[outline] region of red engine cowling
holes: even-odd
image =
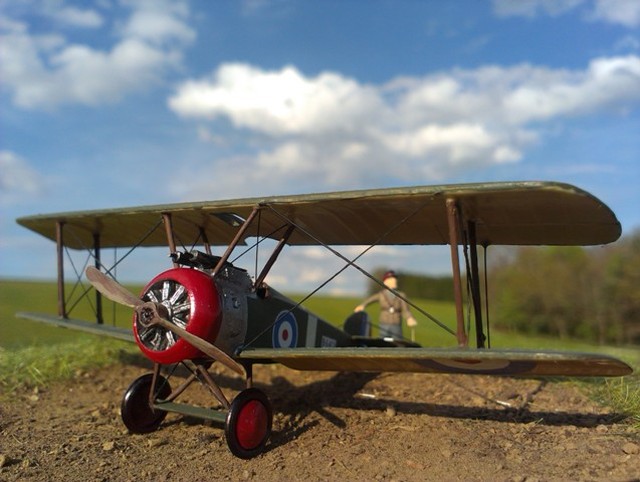
[[[218,335],[221,323],[221,301],[215,284],[209,275],[196,269],[182,268],[174,268],[161,273],[148,283],[142,292],[141,299],[162,304],[169,313],[169,320],[193,334],[213,343]],[[153,362],[164,364],[178,363],[183,360],[203,357],[201,352],[169,330],[156,325],[146,327],[138,322],[136,314],[134,315],[133,328],[135,339],[141,351]]]

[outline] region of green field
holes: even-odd
[[[82,340],[95,340],[96,337],[21,319],[15,317],[15,312],[26,311],[53,314],[57,312],[57,289],[55,283],[7,280],[0,280],[0,348],[11,351],[27,347],[48,346]],[[579,341],[501,332],[493,330],[491,334],[492,348],[546,349],[608,352],[634,363],[640,362],[639,350],[635,348],[602,347]],[[353,311],[354,307],[361,302],[361,298],[313,296],[303,304],[307,309],[339,327]],[[413,309],[419,324],[415,332],[416,340],[424,346],[443,347],[456,347],[456,338]],[[412,300],[422,309],[455,331],[455,313],[453,304],[448,302],[423,300]],[[105,323],[128,327],[131,323],[131,310],[105,300],[104,305]],[[96,319],[91,307],[86,303],[76,305],[71,314],[72,318],[91,320]],[[67,285],[66,292],[71,299],[67,306],[73,305],[82,289]],[[373,334],[376,335],[377,305],[370,305],[367,310],[374,325]],[[140,292],[141,286],[129,286],[132,292]],[[410,333],[405,326],[405,336],[409,339]],[[293,300],[300,300],[301,296],[292,295]],[[473,331],[469,339],[472,345],[474,338]]]
[[[45,384],[52,380],[69,377],[82,370],[128,360],[137,355],[137,348],[132,344],[76,332],[16,318],[15,312],[28,311],[55,314],[57,310],[57,289],[55,283],[6,280],[0,280],[0,386],[2,392],[9,393],[18,387]],[[512,348],[567,350],[609,353],[622,359],[640,369],[640,350],[636,347],[603,347],[577,341],[571,341],[492,331],[492,348]],[[616,381],[599,384],[594,391],[601,397],[635,415],[640,424],[640,377],[635,375],[622,382]],[[360,302],[361,298],[347,298],[316,296],[304,303],[305,308],[339,326]],[[416,330],[416,341],[425,346],[456,347],[456,338],[414,310],[419,325]],[[455,328],[455,315],[453,303],[417,300],[416,304],[450,328]],[[105,302],[105,323],[130,326],[131,310]],[[90,305],[77,305],[70,317],[91,320],[94,316]],[[367,309],[374,324],[377,318],[376,305]],[[67,295],[72,294],[74,287],[68,286]],[[129,287],[137,293],[141,287]],[[81,292],[76,289],[73,299]],[[405,327],[405,336],[411,336]]]
[[[11,350],[29,346],[46,346],[83,339],[94,339],[95,337],[26,320],[15,318],[15,312],[35,312],[53,314],[57,314],[57,285],[52,282],[6,280],[0,280],[0,347]],[[131,311],[124,307],[116,306],[109,301],[105,301],[105,322],[111,324],[115,322],[118,326],[129,326],[131,318]],[[81,319],[94,320],[95,316],[90,305],[84,302],[78,304],[71,313],[71,317]],[[69,306],[73,305],[80,296],[83,288],[69,285],[65,287],[67,296],[70,300]],[[133,287],[136,293],[140,287]],[[113,311],[115,307],[115,318]]]

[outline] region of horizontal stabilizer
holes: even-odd
[[[81,320],[60,318],[56,316],[39,313],[23,312],[18,312],[15,317],[40,322],[56,326],[85,332],[102,336],[106,336],[130,342],[135,342],[132,329],[123,328]]]
[[[369,372],[412,372],[474,374],[512,376],[623,376],[632,373],[632,368],[624,362],[606,355],[568,352],[509,350],[488,350],[429,348],[306,348],[284,349],[248,349],[239,354],[239,359],[257,362],[277,362],[296,370],[315,370]]]

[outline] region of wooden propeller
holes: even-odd
[[[134,295],[116,281],[109,277],[93,266],[88,266],[86,271],[87,278],[94,288],[112,301],[133,308],[136,312],[139,320],[144,326],[158,325],[174,333],[199,350],[239,374],[245,376],[244,367],[216,346],[178,326],[166,319],[166,309],[162,304],[151,302],[145,302]]]

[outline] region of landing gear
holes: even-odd
[[[229,449],[235,456],[245,459],[253,458],[261,453],[271,433],[273,416],[270,403],[266,395],[261,390],[250,388],[239,393],[231,404],[225,423],[225,436]]]
[[[122,421],[131,432],[141,434],[155,431],[169,412],[200,418],[211,421],[224,427],[227,444],[231,452],[239,458],[248,459],[255,457],[263,452],[272,430],[273,414],[271,405],[265,393],[255,388],[248,388],[240,392],[230,403],[215,382],[207,370],[211,363],[184,361],[183,366],[191,370],[191,375],[178,387],[173,392],[167,379],[160,374],[160,365],[156,364],[154,372],[142,376],[135,380],[126,391],[121,404]],[[213,409],[174,402],[176,398],[182,393],[197,380],[212,393],[223,409]],[[247,379],[247,385],[251,385],[251,375]],[[251,374],[251,367],[246,370]]]
[[[167,412],[155,409],[150,405],[151,401],[150,393],[153,388],[153,374],[146,374],[135,380],[129,387],[125,393],[121,403],[121,417],[126,427],[133,433],[147,433],[155,431],[167,415]],[[171,388],[167,380],[163,377],[159,376],[156,382],[157,390],[152,399],[166,399],[171,393]]]

